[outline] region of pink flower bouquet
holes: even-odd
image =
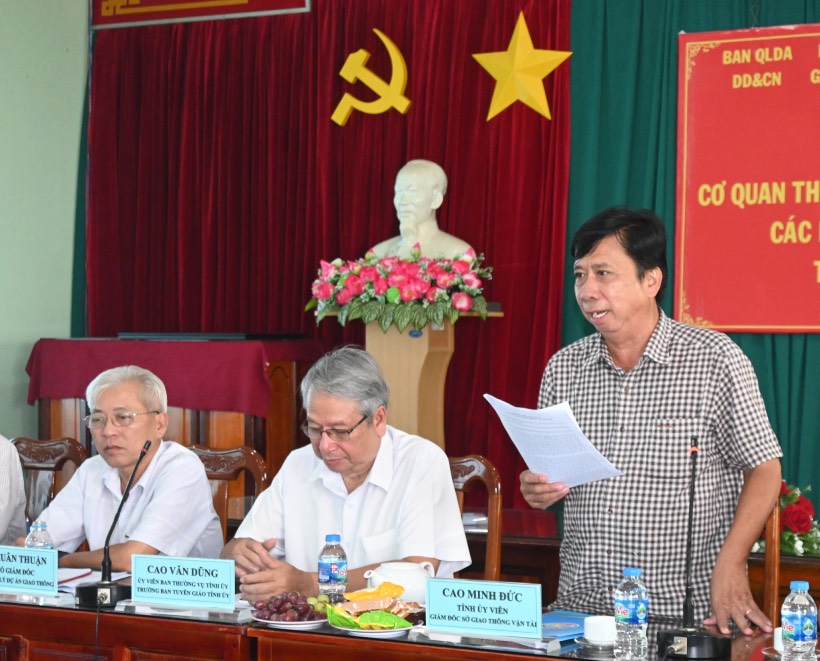
[[[485,320],[487,316],[487,304],[482,294],[484,282],[492,278],[492,268],[482,266],[483,255],[476,256],[472,249],[456,260],[421,257],[417,245],[410,260],[404,260],[393,257],[378,258],[371,250],[364,258],[349,262],[338,258],[331,262],[321,261],[317,279],[312,284],[312,297],[305,309],[316,309],[317,324],[329,314],[336,314],[340,324],[345,325],[348,320],[361,319],[364,323],[377,322],[386,333],[392,324],[401,332],[409,325],[418,331],[429,324],[443,325],[445,318],[454,324],[463,312],[472,311]]]

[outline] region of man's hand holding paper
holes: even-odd
[[[548,475],[537,473],[527,470],[522,473],[520,477],[521,487],[521,492],[528,504],[532,507],[538,509],[546,509],[565,497],[569,492],[569,487],[562,483],[558,482],[550,482]]]
[[[485,393],[484,398],[493,406],[506,430],[529,468],[521,477],[523,495],[531,506],[545,508],[563,498],[572,487],[622,474],[601,454],[583,434],[566,402],[538,410],[515,407]]]

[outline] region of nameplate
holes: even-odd
[[[176,608],[233,611],[235,606],[234,581],[235,564],[233,560],[225,560],[149,555],[132,555],[132,602],[155,606]]]
[[[426,624],[429,630],[459,633],[468,633],[477,637],[503,636],[541,639],[541,584],[446,579],[427,579]]]
[[[9,546],[0,546],[0,592],[18,594],[49,596],[57,596],[57,551],[52,549],[38,549]]]

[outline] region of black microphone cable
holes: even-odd
[[[100,622],[101,616],[102,600],[98,598],[97,602],[95,618],[95,625],[94,648],[94,658],[96,659],[100,658],[99,651],[99,642]]]

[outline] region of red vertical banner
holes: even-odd
[[[686,322],[730,332],[820,332],[820,69],[820,24],[679,35],[679,79],[675,317]]]

